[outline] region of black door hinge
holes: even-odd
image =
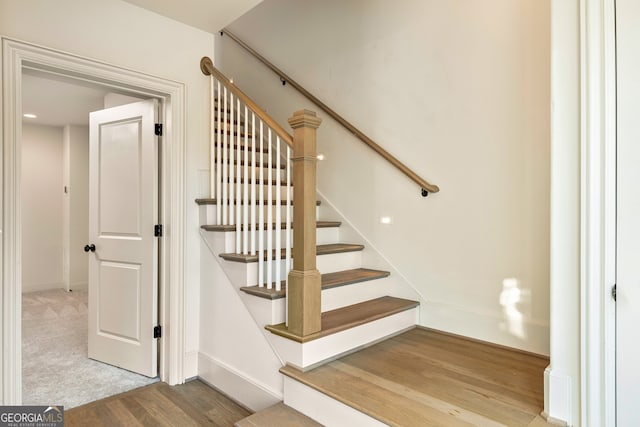
[[[162,136],[163,132],[163,125],[159,123],[156,123],[155,126],[155,135],[158,136]]]
[[[154,233],[155,237],[162,237],[163,233],[163,229],[162,224],[156,224],[154,227]]]
[[[158,325],[153,328],[153,338],[161,338],[161,327],[162,326]]]
[[[614,301],[617,301],[617,284],[614,284],[611,290],[611,294]]]

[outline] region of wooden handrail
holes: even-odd
[[[291,147],[293,147],[293,137],[272,118],[249,97],[236,87],[230,79],[229,79],[214,66],[210,58],[205,56],[200,60],[200,66],[204,75],[212,75],[220,81],[246,105],[251,110],[269,127],[274,130],[279,137]]]
[[[228,36],[255,57],[279,76],[283,84],[288,83],[302,94],[313,102],[325,112],[368,146],[380,155],[421,187],[423,196],[427,196],[429,192],[434,193],[439,192],[439,187],[428,182],[419,176],[399,160],[341,116],[277,67],[232,33],[225,29],[220,33]]]

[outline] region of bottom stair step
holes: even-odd
[[[329,311],[322,313],[322,328],[319,332],[301,338],[289,332],[284,323],[266,326],[266,329],[275,334],[295,341],[304,343],[314,340],[371,322],[389,316],[417,307],[419,302],[388,296],[378,298]]]
[[[275,405],[258,412],[236,423],[234,427],[321,427],[321,425],[310,418],[281,402]]]

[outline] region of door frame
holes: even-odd
[[[0,163],[0,183],[4,196],[0,203],[2,218],[0,257],[2,261],[2,302],[0,309],[2,347],[0,377],[2,384],[0,400],[3,404],[22,404],[21,319],[21,185],[20,181],[21,163],[21,145],[22,101],[21,86],[23,68],[29,68],[97,84],[118,91],[124,91],[143,97],[160,99],[162,106],[160,117],[164,128],[161,142],[160,213],[165,231],[159,251],[160,272],[159,283],[159,320],[163,328],[163,336],[159,342],[159,375],[161,380],[172,385],[183,383],[184,335],[184,213],[186,89],[184,84],[37,45],[2,37],[2,101],[0,117],[3,157]]]

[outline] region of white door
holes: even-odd
[[[618,172],[617,181],[618,188],[617,249],[616,358],[616,385],[617,427],[640,426],[640,245],[640,24],[640,2],[636,0],[616,0],[617,78],[618,119],[617,130],[618,134],[617,151]]]
[[[157,376],[157,341],[154,337],[154,329],[158,321],[158,239],[154,234],[154,227],[158,220],[158,161],[157,138],[154,133],[157,114],[157,101],[149,100],[107,109],[90,114],[89,242],[85,249],[89,251],[89,317],[88,354],[90,358],[151,377]]]

